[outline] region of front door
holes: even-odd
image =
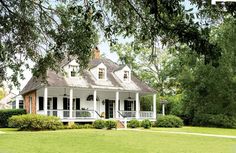
[[[115,100],[110,100],[106,99],[105,102],[105,117],[106,119],[113,118],[114,114],[114,110]]]

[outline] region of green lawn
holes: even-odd
[[[200,133],[206,134],[210,134],[225,135],[229,135],[236,136],[236,129],[231,129],[219,128],[215,128],[199,127],[186,127],[188,126],[181,128],[152,128],[152,130],[159,131],[168,131],[183,132]]]
[[[70,153],[117,153],[232,153],[236,152],[236,139],[232,139],[220,138],[197,136],[189,135],[182,135],[161,133],[155,132],[136,131],[100,130],[67,130],[55,131],[33,132],[15,132],[14,130],[4,129],[0,129],[0,131],[5,131],[5,134],[0,134],[0,153]]]

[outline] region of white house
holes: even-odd
[[[24,107],[24,100],[22,96],[21,95],[17,95],[13,97],[10,101],[10,102],[7,103],[12,106],[10,107],[13,109],[23,109]]]
[[[94,57],[90,62],[88,68],[79,73],[80,68],[79,65],[74,58],[66,59],[61,62],[61,67],[64,71],[64,73],[59,73],[49,70],[47,72],[47,84],[43,83],[41,79],[33,77],[30,80],[21,92],[21,94],[24,98],[24,105],[28,113],[32,113],[59,116],[63,122],[91,122],[100,118],[121,120],[125,118],[130,119],[135,118],[139,120],[145,119],[156,120],[156,91],[135,77],[128,66],[121,66],[106,58],[100,58],[100,52],[97,48],[94,53]],[[147,95],[153,94],[153,104],[152,111],[140,111],[140,96]]]

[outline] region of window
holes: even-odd
[[[24,105],[23,100],[19,100],[19,109],[23,109],[24,107]]]
[[[130,100],[124,100],[124,110],[127,111],[135,111],[136,109],[136,101]]]
[[[12,104],[12,109],[16,109],[16,101],[13,101]]]
[[[76,72],[75,71],[71,71],[71,77],[75,77],[76,76]]]
[[[124,80],[125,81],[129,81],[129,71],[124,71],[123,81]]]
[[[105,69],[103,68],[99,68],[98,77],[100,79],[105,79]]]
[[[71,71],[70,72],[70,76],[72,77],[76,77],[76,75],[78,71],[78,66],[75,66],[69,65],[69,67]]]

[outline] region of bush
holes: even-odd
[[[151,121],[147,119],[146,119],[141,122],[141,126],[146,129],[149,129],[152,125]]]
[[[90,129],[94,128],[93,125],[89,124],[79,125],[81,124],[71,124],[73,125],[68,126],[70,125],[63,126],[63,129]]]
[[[156,126],[159,127],[170,127],[170,128],[174,127],[178,127],[178,128],[183,126],[183,120],[180,118],[176,116],[172,115],[164,115],[166,116],[162,116],[158,118],[157,117]]]
[[[193,125],[202,126],[216,127],[227,128],[236,128],[236,118],[231,116],[227,116],[222,114],[215,115],[209,114],[198,114],[200,115],[196,115],[193,120]]]
[[[82,128],[80,129],[90,129],[94,128],[93,125],[89,124],[86,124],[82,125],[78,125]]]
[[[62,123],[58,117],[52,116],[48,116],[33,114],[27,114],[25,115],[13,116],[9,119],[8,123],[9,127],[18,128],[20,129],[18,130],[31,130],[35,131],[42,130],[55,130],[61,128],[63,124]]]
[[[133,119],[129,121],[128,126],[128,127],[132,128],[136,128],[140,126],[140,122],[138,120],[134,119]]]
[[[106,128],[108,129],[117,128],[117,122],[113,120],[107,120],[105,123]]]
[[[0,110],[0,127],[8,127],[8,120],[11,116],[15,115],[19,115],[26,114],[26,110],[24,109],[7,109],[5,110]]]
[[[105,121],[103,120],[95,120],[93,124],[94,128],[98,129],[102,129],[105,128]]]

